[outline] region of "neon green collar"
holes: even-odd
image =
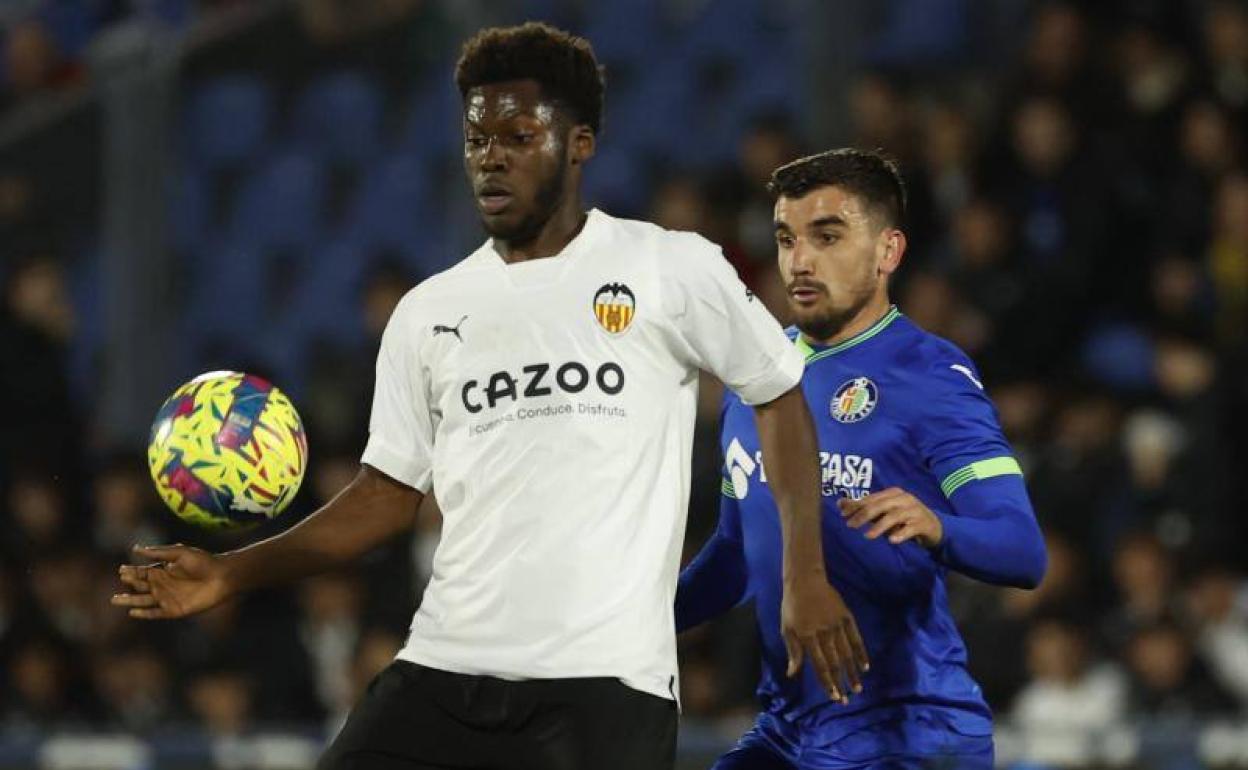
[[[795,344],[805,357],[807,365],[823,358],[836,354],[865,342],[879,334],[901,315],[899,309],[893,304],[885,315],[868,328],[850,338],[825,349],[817,350],[807,343],[800,332],[795,339]]]

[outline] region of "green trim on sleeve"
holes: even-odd
[[[1010,456],[1001,456],[972,463],[957,470],[947,476],[941,483],[941,488],[946,497],[951,497],[954,492],[967,483],[978,480],[983,480],[1005,475],[1023,475],[1021,468],[1015,458]]]
[[[737,498],[733,484],[730,479],[724,478],[721,481],[721,493],[725,496],[735,499]]]

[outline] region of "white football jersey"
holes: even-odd
[[[399,303],[385,331],[380,349],[369,440],[361,461],[424,493],[434,488],[444,519],[431,577],[400,658],[448,671],[513,679],[613,677],[636,689],[667,698],[677,697],[673,603],[685,528],[699,369],[710,371],[752,404],[773,400],[798,384],[804,360],[763,305],[747,290],[715,245],[694,234],[668,231],[648,223],[617,219],[593,210],[580,233],[556,256],[507,265],[489,241],[458,265],[419,284]]]

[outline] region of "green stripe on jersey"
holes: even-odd
[[[732,498],[736,498],[735,488],[730,480],[725,478],[726,479],[721,479],[721,491],[723,495]]]
[[[887,313],[870,327],[848,339],[821,351],[816,351],[799,333],[796,338],[795,343],[801,353],[805,356],[807,365],[861,344],[879,334],[902,314],[896,306],[892,306]]]
[[[948,475],[941,483],[941,489],[947,497],[951,497],[954,492],[962,486],[972,481],[982,480],[1005,475],[1022,475],[1022,470],[1015,458],[1010,455],[982,460],[965,466]]]

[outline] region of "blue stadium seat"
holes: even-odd
[[[345,226],[346,234],[354,241],[371,248],[401,250],[427,236],[431,222],[436,220],[431,207],[429,188],[430,172],[424,159],[416,155],[402,153],[383,157],[365,174],[349,207]]]
[[[267,141],[273,109],[271,88],[261,78],[247,75],[230,75],[213,79],[201,84],[193,90],[189,98],[185,118],[189,160],[207,168],[242,164],[254,158]]]
[[[698,102],[696,82],[687,62],[677,57],[656,58],[642,68],[643,78],[629,91],[613,95],[608,105],[606,118],[608,135],[606,139],[610,146],[628,148],[640,156],[657,155],[677,161],[697,138],[689,134],[688,129],[693,125]]]
[[[310,84],[299,96],[294,110],[292,134],[298,147],[303,151],[335,163],[361,164],[376,156],[380,149],[385,107],[385,100],[378,85],[364,73],[344,71],[324,76]]]
[[[864,61],[873,66],[891,66],[916,65],[938,62],[956,61],[967,56],[966,44],[969,34],[969,11],[966,0],[899,0],[891,4],[888,25],[866,47],[863,56]]]
[[[711,0],[702,7],[702,12],[682,27],[678,34],[682,47],[697,59],[716,58],[740,58],[742,49],[758,27],[758,7],[760,3],[755,0]]]
[[[200,249],[208,239],[211,216],[210,182],[208,176],[191,168],[187,168],[170,180],[168,220],[170,243],[175,249],[184,254]]]
[[[246,360],[252,354],[254,338],[268,320],[269,300],[267,265],[259,249],[235,243],[226,242],[210,247],[198,258],[189,263],[187,308],[183,318],[185,334],[194,349],[203,351],[209,344],[227,359]]]
[[[445,160],[460,157],[462,144],[462,100],[452,80],[445,71],[440,68],[418,84],[407,107],[407,113],[400,143],[404,152],[432,160]]]
[[[105,4],[97,2],[82,2],[82,0],[51,0],[40,3],[37,18],[43,26],[61,54],[70,59],[76,59],[81,57],[92,37],[104,21]]]
[[[601,0],[588,5],[583,34],[592,42],[597,57],[602,61],[645,61],[662,43],[667,31],[663,17],[662,0]]]
[[[599,149],[598,153],[585,167],[584,191],[587,203],[601,208],[612,215],[627,217],[640,217],[645,213],[649,198],[649,182],[642,162],[625,148],[607,145]]]
[[[252,176],[244,181],[234,202],[229,228],[230,236],[239,243],[272,248],[290,248],[303,246],[311,242],[322,230],[327,194],[327,174],[325,168],[312,159],[297,153],[287,153],[275,157]]]

